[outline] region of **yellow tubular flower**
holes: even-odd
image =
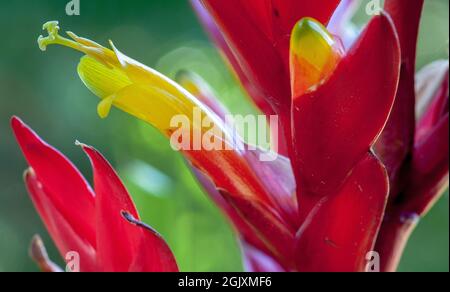
[[[290,54],[292,93],[294,98],[302,95],[318,85],[332,73],[341,58],[341,53],[337,48],[336,43],[333,37],[321,23],[311,18],[302,18],[295,26],[291,35]]]
[[[234,129],[228,128],[222,120],[191,93],[180,85],[158,72],[124,55],[110,41],[111,49],[106,48],[92,41],[77,36],[73,33],[68,32],[69,39],[60,36],[58,22],[54,21],[45,24],[43,28],[48,31],[48,37],[40,36],[38,40],[39,46],[44,52],[50,44],[57,44],[71,48],[86,54],[81,58],[78,68],[78,73],[85,86],[101,99],[98,108],[98,115],[103,118],[108,116],[110,109],[114,106],[128,113],[153,125],[171,140],[171,144],[181,150],[195,168],[209,177],[217,188],[225,190],[233,197],[270,207],[274,210],[279,210],[270,194],[253,172],[247,160],[243,155],[246,150],[242,139],[233,133]],[[187,86],[195,93],[196,88]],[[192,137],[185,143],[187,137]]]
[[[191,127],[198,127],[193,118],[194,109],[200,109],[202,118],[207,117],[213,122],[213,126],[219,127],[225,133],[223,126],[217,116],[202,104],[189,92],[172,80],[156,71],[122,54],[110,41],[111,49],[106,48],[90,40],[79,37],[71,32],[66,32],[71,39],[65,38],[59,35],[60,28],[57,20],[45,23],[42,29],[47,30],[49,36],[39,36],[38,42],[40,49],[45,51],[48,45],[57,44],[77,50],[85,54],[81,59],[78,68],[78,73],[81,79],[88,89],[101,99],[98,108],[98,113],[101,118],[107,118],[112,105],[128,113],[153,125],[166,135],[169,136],[171,132],[170,122],[173,116],[182,115],[188,117],[191,122]]]

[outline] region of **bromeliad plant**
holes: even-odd
[[[417,76],[419,90],[415,90],[415,49],[423,0],[386,0],[385,12],[373,17],[361,33],[354,31],[350,19],[357,2],[350,0],[315,1],[311,0],[193,0],[193,6],[214,40],[221,49],[254,102],[265,115],[279,115],[281,133],[277,135],[280,155],[274,162],[259,161],[259,150],[251,151],[241,147],[224,150],[183,150],[184,154],[205,190],[231,220],[242,243],[243,254],[248,271],[366,271],[368,251],[379,252],[383,272],[395,270],[408,237],[416,224],[442,193],[448,182],[448,62],[436,63]],[[40,49],[45,50],[51,43],[66,46],[85,53],[78,66],[78,73],[84,84],[100,99],[98,114],[104,119],[114,106],[154,126],[170,139],[174,130],[170,123],[172,117],[181,114],[192,120],[195,108],[211,121],[209,128],[198,125],[183,130],[189,135],[208,132],[212,124],[221,143],[230,145],[230,132],[223,120],[226,110],[199,77],[188,73],[179,74],[177,83],[121,53],[112,43],[111,50],[68,31],[71,40],[59,36],[58,22],[50,22],[44,25],[50,36],[39,38]],[[55,189],[50,194],[57,203],[50,204],[57,216],[41,214],[51,233],[52,225],[45,219],[61,220],[72,233],[74,226],[91,226],[90,218],[69,207],[74,198],[66,198],[63,190]],[[128,265],[110,266],[102,243],[93,235],[108,229],[108,236],[117,236],[97,210],[96,229],[77,229],[78,237],[64,239],[90,238],[93,249],[104,256],[93,267],[103,270],[128,269]],[[96,192],[102,207],[108,210],[108,219],[123,225],[121,209],[131,212],[116,202],[116,197]],[[130,241],[119,241],[117,248],[126,250],[132,255],[155,251],[162,245],[166,259],[169,253],[159,239],[138,246],[129,247]],[[114,184],[106,173],[96,172],[96,185]],[[142,258],[154,270],[161,261],[161,254]],[[40,160],[33,168],[43,164],[54,170],[63,167],[53,162]],[[45,180],[36,170],[26,177]],[[167,270],[167,266],[161,263],[160,270]],[[58,245],[62,253],[68,249]]]
[[[178,271],[177,265],[169,248],[157,232],[139,221],[138,213],[126,189],[114,170],[101,154],[92,147],[77,142],[87,155],[92,165],[95,188],[91,188],[88,183],[70,161],[58,151],[44,141],[18,118],[14,117],[11,124],[17,140],[30,167],[23,175],[27,189],[36,208],[58,249],[63,257],[72,252],[79,254],[79,271],[137,272],[142,271]],[[60,271],[58,267],[50,261],[43,251],[42,241],[37,239],[33,243],[31,253],[43,271]]]

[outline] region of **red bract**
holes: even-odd
[[[311,93],[294,98],[293,105],[294,131],[293,147],[295,151],[293,158],[293,163],[299,188],[298,200],[306,203],[300,206],[307,213],[320,197],[335,193],[343,184],[355,166],[369,150],[371,146],[383,128],[393,103],[398,81],[400,55],[398,43],[392,23],[385,15],[373,19],[358,41],[343,59],[327,82]],[[307,203],[315,197],[312,205]]]
[[[77,252],[80,257],[80,271],[177,271],[177,265],[169,248],[161,237],[153,230],[139,221],[136,209],[128,193],[116,173],[102,155],[93,148],[86,145],[80,145],[90,159],[93,169],[95,190],[91,189],[88,183],[70,161],[59,152],[39,138],[34,132],[19,119],[14,117],[12,121],[12,127],[24,155],[30,166],[24,177],[27,188],[37,210],[62,256],[66,257],[69,252]]]

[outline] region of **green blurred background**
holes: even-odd
[[[34,233],[42,234],[53,260],[61,261],[30,201],[21,180],[23,171],[27,166],[16,145],[9,127],[9,117],[19,115],[49,142],[66,154],[89,179],[91,175],[88,161],[80,149],[73,144],[76,139],[95,146],[106,156],[119,171],[136,202],[144,220],[162,233],[173,249],[183,271],[241,271],[242,267],[238,245],[229,226],[220,213],[204,195],[185,167],[183,159],[171,150],[166,140],[152,128],[115,109],[107,120],[100,120],[96,113],[97,99],[80,82],[76,73],[76,66],[80,55],[68,49],[51,47],[43,54],[37,47],[36,40],[45,21],[59,20],[63,28],[105,44],[109,38],[126,54],[173,77],[179,69],[190,69],[200,74],[211,84],[225,104],[235,113],[245,114],[254,112],[215,49],[209,42],[186,0],[154,0],[150,1],[124,0],[95,1],[81,0],[81,15],[69,17],[65,13],[66,0],[14,1],[0,0],[0,271],[37,271],[27,254],[28,244]],[[449,271],[449,199],[447,193],[420,225],[410,241],[401,266],[401,271]],[[418,53],[419,67],[438,58],[448,58],[448,0],[425,0],[426,4]],[[361,23],[365,17],[359,17]]]

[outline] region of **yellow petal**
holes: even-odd
[[[187,116],[189,120],[192,120],[194,105],[192,104],[187,104],[160,88],[152,86],[143,86],[138,84],[134,84],[120,90],[116,95],[114,101],[114,105],[120,109],[130,114],[151,124],[167,135],[170,128],[170,124],[171,120],[174,116],[181,115]]]
[[[192,111],[195,106],[195,104],[184,96],[181,98],[172,95],[163,88],[157,87],[149,83],[134,83],[129,79],[127,74],[120,68],[109,68],[102,63],[89,56],[84,56],[81,60],[78,67],[78,73],[85,86],[90,89],[93,93],[102,99],[98,106],[98,115],[103,118],[107,117],[112,104],[127,112],[154,125],[160,130],[165,131],[169,128],[170,120],[174,115],[181,114],[192,116]]]
[[[98,105],[97,110],[99,116],[103,119],[107,118],[110,112],[113,105],[113,103],[116,97],[117,96],[113,95],[112,96],[102,99]]]
[[[196,98],[181,86],[166,76],[155,70],[142,64],[135,60],[127,56],[121,52],[116,48],[112,42],[110,42],[117,59],[121,66],[123,71],[124,71],[133,83],[145,85],[151,85],[162,89],[181,100],[183,100],[187,103],[193,102]]]
[[[90,56],[83,56],[81,59],[77,69],[80,78],[88,89],[97,96],[101,98],[105,98],[113,95],[121,89],[132,84],[131,80],[128,77],[120,68],[113,67],[109,67]]]

